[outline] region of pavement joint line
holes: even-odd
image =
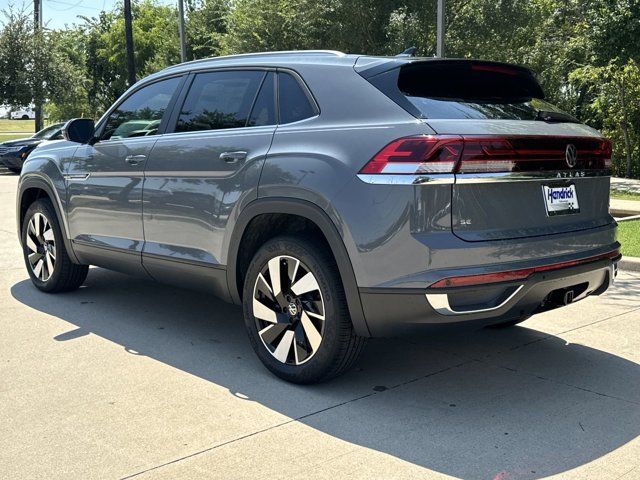
[[[294,418],[266,428],[237,437],[198,451],[129,475],[120,478],[120,480],[127,480],[161,468],[181,462],[181,461],[196,457],[217,449],[246,439],[261,434],[311,417],[342,406],[353,403],[360,400],[382,394],[387,391],[396,389],[405,385],[421,380],[458,368],[476,360],[470,360],[457,364],[399,383],[381,391],[374,391],[346,401]]]
[[[485,355],[484,358],[477,358],[439,348],[433,349],[468,360],[456,366],[461,366],[473,362],[473,361],[496,368],[500,368],[515,373],[520,373],[553,383],[577,389],[585,392],[635,405],[640,405],[640,402],[600,392],[550,378],[525,370],[521,370],[498,363],[488,361],[495,355],[489,354]],[[631,310],[610,316],[600,320],[555,334],[551,334],[511,348],[510,351],[552,338],[563,334],[568,333],[618,317],[640,310],[640,306]],[[499,355],[504,352],[498,352]],[[410,381],[404,383],[410,383]]]
[[[634,471],[639,467],[637,466],[635,466],[633,467],[618,477],[617,478],[618,480],[628,476],[628,475]]]
[[[636,307],[624,312],[623,312],[583,325],[570,329],[553,334],[549,334],[522,344],[517,345],[510,348],[509,350],[512,351],[543,341],[545,341],[551,338],[555,337],[569,333],[591,326],[607,321],[611,319],[631,313],[640,310],[640,307]]]

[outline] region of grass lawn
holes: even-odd
[[[5,132],[24,132],[32,134],[34,133],[35,124],[35,120],[16,120],[0,119],[0,136]]]
[[[640,193],[631,192],[619,190],[612,189],[610,193],[611,193],[611,198],[614,198],[624,200],[633,200],[640,201]]]
[[[618,229],[618,240],[622,246],[621,250],[623,255],[628,256],[640,257],[640,220],[633,220],[631,221],[627,221],[619,222]]]
[[[13,134],[4,134],[0,132],[0,143],[3,142],[10,140],[28,137],[33,133],[29,132]]]

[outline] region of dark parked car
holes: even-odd
[[[245,325],[253,348],[269,370],[289,381],[305,383],[329,379],[353,365],[367,337],[435,325],[509,326],[523,321],[531,315],[603,293],[614,280],[619,253],[615,222],[608,212],[611,145],[601,134],[545,102],[541,87],[529,69],[485,61],[346,55],[338,52],[314,51],[240,55],[190,62],[165,69],[133,85],[98,122],[76,119],[65,125],[65,141],[44,143],[29,156],[19,180],[17,218],[26,267],[35,287],[48,293],[78,289],[92,265],[206,290],[243,307]]]
[[[65,123],[58,123],[49,126],[41,130],[30,137],[8,141],[0,144],[0,162],[4,164],[8,169],[16,173],[19,173],[25,160],[31,151],[38,145],[44,141],[49,140],[58,140],[62,139],[62,128]]]

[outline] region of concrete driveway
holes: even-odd
[[[30,285],[20,254],[14,223],[15,176],[0,171],[0,479],[40,478],[246,479],[322,478],[403,479],[407,478],[534,479],[550,476],[580,479],[640,479],[640,275],[621,273],[615,287],[606,296],[591,298],[561,310],[545,313],[511,329],[371,341],[357,369],[330,383],[308,387],[293,386],[276,379],[263,368],[251,350],[243,329],[240,309],[206,296],[93,268],[84,287],[73,294],[43,295]]]

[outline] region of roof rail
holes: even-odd
[[[339,51],[329,50],[289,50],[287,51],[259,52],[253,53],[238,54],[204,58],[190,61],[167,67],[163,70],[167,70],[181,66],[188,65],[195,65],[208,62],[222,60],[238,58],[250,58],[254,57],[261,58],[266,57],[289,56],[301,55],[306,56],[319,56],[324,55],[341,56],[345,56],[345,53]]]

